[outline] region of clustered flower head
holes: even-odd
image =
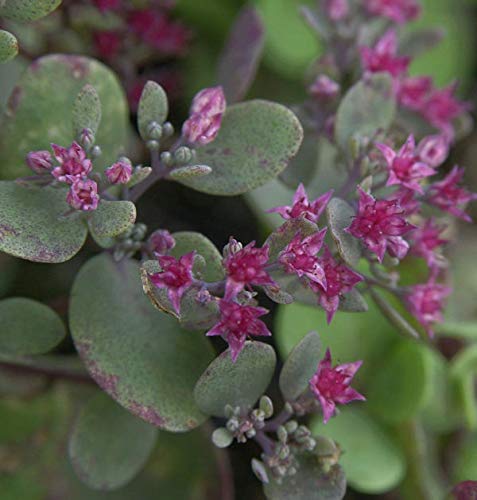
[[[352,401],[359,400],[364,401],[365,397],[350,386],[352,379],[362,364],[362,360],[332,367],[331,351],[327,349],[325,356],[319,364],[316,372],[310,381],[310,388],[320,404],[323,412],[323,422],[326,424],[335,413],[337,404],[346,404]]]
[[[222,87],[218,86],[216,87],[206,88],[200,91],[194,98],[191,107],[189,117],[184,124],[182,131],[184,138],[190,143],[204,145],[213,141],[217,136],[221,126],[222,118],[226,108],[226,102]]]

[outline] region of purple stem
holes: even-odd
[[[264,431],[260,430],[259,429],[254,437],[254,440],[260,445],[264,453],[268,456],[272,455],[275,447],[275,445],[274,441],[267,436]]]

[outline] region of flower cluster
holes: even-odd
[[[93,166],[92,160],[88,156],[85,150],[75,141],[67,148],[54,144],[50,145],[54,155],[45,150],[29,152],[26,158],[26,162],[30,169],[38,175],[28,179],[43,185],[65,184],[70,185],[66,200],[74,210],[85,211],[93,211],[97,209],[100,199],[100,195],[98,187],[98,182],[91,177]],[[105,175],[109,184],[127,184],[132,177],[132,165],[126,158],[122,158],[105,170]]]

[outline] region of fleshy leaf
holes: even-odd
[[[246,94],[254,79],[259,64],[263,49],[264,43],[264,27],[260,17],[255,7],[251,5],[246,5],[239,13],[232,27],[225,47],[220,59],[218,71],[218,81],[222,86],[228,103],[233,103],[241,100]]]
[[[67,147],[75,138],[71,116],[76,97],[87,82],[96,89],[102,104],[102,124],[96,137],[96,143],[101,146],[102,154],[99,158],[97,167],[102,169],[115,161],[126,145],[129,117],[125,95],[114,73],[104,65],[90,58],[73,55],[48,55],[33,62],[19,80],[9,99],[8,104],[1,121],[2,133],[0,137],[0,179],[14,179],[31,173],[25,163],[25,157],[29,151],[48,149],[49,143],[54,143]]]
[[[168,113],[168,100],[167,95],[162,87],[154,81],[148,81],[145,86],[141,95],[138,110],[137,123],[140,134],[143,140],[149,140],[148,128],[152,121],[161,125],[166,120]]]
[[[315,332],[310,332],[297,344],[288,357],[284,365],[280,374],[279,383],[282,394],[287,401],[293,401],[307,389],[310,380],[316,371],[320,359],[321,345],[319,335]]]
[[[436,325],[435,329],[439,335],[449,337],[454,337],[471,340],[477,340],[477,322],[468,321],[466,322],[449,321],[442,324]]]
[[[187,166],[176,168],[170,171],[169,176],[171,178],[178,181],[182,179],[186,179],[196,177],[200,177],[211,174],[213,170],[209,166],[205,165],[191,165]]]
[[[383,356],[381,363],[375,367],[379,376],[374,377],[367,390],[367,407],[384,421],[393,424],[409,420],[416,416],[427,404],[432,394],[433,374],[433,361],[428,347],[411,340],[400,340],[387,356]]]
[[[229,349],[221,353],[208,367],[198,381],[194,390],[195,401],[204,413],[216,416],[224,416],[224,409],[226,405],[250,409],[265,391],[270,383],[275,369],[276,361],[276,356],[272,347],[263,343],[252,341],[247,341],[236,362],[232,362]]]
[[[136,168],[133,172],[130,180],[127,186],[130,188],[138,184],[146,179],[152,172],[152,168],[145,166],[147,167],[142,167]]]
[[[136,207],[131,201],[110,201],[102,200],[97,209],[93,212],[89,222],[89,226],[92,233],[97,237],[104,238],[117,236],[130,228],[134,223],[136,219]]]
[[[321,419],[315,418],[311,427],[312,433],[326,436],[338,442],[343,452],[340,461],[350,486],[362,493],[375,494],[384,493],[396,487],[404,477],[406,470],[406,464],[404,456],[384,427],[360,410],[353,408],[346,408],[338,415],[329,421],[326,425],[322,425]]]
[[[0,185],[0,250],[17,257],[36,262],[57,263],[66,261],[73,257],[82,247],[87,235],[87,228],[83,221],[76,217],[60,217],[70,209],[66,201],[66,190],[46,188],[28,188],[15,183],[2,181]]]
[[[149,303],[141,288],[138,263],[127,259],[116,264],[109,255],[103,254],[92,259],[82,268],[74,283],[70,305],[70,327],[76,347],[92,377],[114,399],[131,412],[158,427],[172,431],[184,431],[196,427],[206,418],[194,404],[193,389],[198,378],[212,358],[211,346],[206,338],[196,332],[188,332],[181,329],[176,320],[155,310]]]
[[[232,434],[225,428],[217,428],[212,435],[212,443],[219,448],[226,448],[232,443],[234,438]]]
[[[4,30],[0,30],[0,63],[4,63],[14,58],[18,53],[18,42],[15,36],[9,32]]]
[[[68,452],[74,468],[79,478],[91,488],[101,490],[112,490],[120,488],[134,478],[144,466],[154,447],[158,432],[156,428],[134,416],[119,405],[104,393],[99,393],[91,399],[81,411],[75,423],[70,437]]]
[[[475,379],[477,372],[477,345],[473,344],[463,350],[452,360],[451,369],[451,380],[455,386],[462,411],[467,427],[472,430],[477,430],[477,404],[475,400]]]
[[[356,266],[360,260],[361,254],[361,249],[359,240],[355,238],[351,235],[344,231],[351,223],[355,213],[352,207],[345,201],[338,198],[334,198],[327,204],[326,213],[330,232],[336,245],[339,254],[345,262],[352,266]]]
[[[244,193],[264,184],[280,174],[286,167],[291,158],[297,153],[302,140],[303,133],[301,125],[295,115],[287,108],[282,105],[262,100],[255,100],[234,105],[228,108],[224,115],[219,135],[212,143],[197,149],[197,164],[208,165],[213,169],[212,173],[204,177],[181,180],[182,183],[196,190],[215,195],[236,195]]]
[[[343,294],[340,298],[339,310],[346,312],[357,312],[362,313],[368,311],[368,305],[364,297],[359,291],[354,288],[349,292]]]
[[[0,331],[0,352],[5,355],[20,356],[42,354],[48,352],[59,344],[67,334],[63,322],[55,312],[47,306],[33,300],[22,298],[10,298],[0,301],[0,314],[2,325]]]
[[[360,81],[353,86],[344,97],[337,111],[335,126],[335,137],[337,142],[345,151],[349,150],[349,142],[353,136],[371,136],[379,130],[387,130],[395,118],[396,104],[393,92],[393,85],[390,75],[383,73],[376,73]]]
[[[446,35],[446,31],[441,28],[434,27],[420,30],[413,30],[408,33],[400,43],[400,54],[406,55],[414,58],[436,47],[443,39]]]
[[[0,16],[16,21],[25,22],[35,21],[47,15],[56,9],[60,5],[62,0],[6,0],[0,9]]]
[[[91,84],[86,84],[79,93],[74,103],[73,110],[73,127],[76,138],[85,129],[90,129],[96,135],[101,119],[102,112],[100,98],[95,88]]]
[[[269,483],[263,486],[265,495],[268,500],[340,500],[344,497],[346,490],[346,479],[342,468],[337,464],[332,466],[329,472],[325,472],[320,464],[319,459],[314,453],[303,453],[297,457],[298,461],[297,473],[293,476],[285,477],[280,484],[274,478],[271,472],[267,473],[270,479]]]

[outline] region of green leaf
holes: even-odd
[[[232,443],[234,438],[232,434],[225,428],[217,428],[212,435],[212,443],[219,448],[226,448]]]
[[[435,328],[437,333],[441,336],[451,337],[455,337],[470,340],[477,340],[477,322],[470,321],[466,322],[449,321],[442,324],[438,324]]]
[[[65,328],[61,319],[52,309],[36,301],[24,298],[10,298],[0,302],[0,316],[2,320],[2,326],[0,330],[0,350],[3,354],[20,356],[46,353],[55,347],[62,341],[66,334]]]
[[[224,416],[224,409],[226,405],[236,406],[246,409],[251,409],[258,399],[264,393],[271,381],[276,366],[276,356],[272,347],[264,343],[247,341],[236,362],[232,362],[229,349],[221,353],[208,367],[198,381],[194,390],[195,400],[204,413],[216,416]]]
[[[14,179],[31,173],[24,161],[28,152],[47,149],[50,142],[68,147],[75,138],[72,121],[72,112],[75,99],[85,84],[89,83],[96,89],[102,104],[102,125],[96,137],[96,143],[101,146],[102,154],[94,165],[102,171],[106,165],[112,164],[123,151],[127,142],[129,115],[124,92],[114,73],[104,65],[90,58],[72,55],[49,55],[36,60],[21,77],[11,95],[6,109],[1,120],[2,133],[0,137],[0,179]]]
[[[0,63],[4,63],[14,58],[18,53],[18,41],[14,35],[4,30],[0,30]]]
[[[285,400],[292,401],[299,397],[308,387],[310,380],[316,371],[319,361],[321,349],[321,342],[319,336],[316,332],[310,332],[296,345],[288,357],[281,371],[279,381],[280,388]]]
[[[326,213],[329,229],[337,248],[338,252],[343,260],[351,266],[356,266],[360,260],[361,254],[361,248],[359,240],[354,237],[344,230],[349,227],[355,215],[353,208],[345,201],[338,198],[333,198],[328,204],[326,208]]]
[[[103,393],[99,393],[87,403],[80,413],[75,423],[70,437],[68,451],[74,468],[79,478],[91,488],[101,490],[112,490],[120,488],[132,480],[144,466],[154,447],[158,432],[156,428],[132,415]]]
[[[477,344],[472,344],[460,352],[452,361],[450,369],[451,379],[457,391],[459,402],[467,427],[472,430],[477,430],[477,404],[475,398],[475,379],[477,372]]]
[[[151,306],[141,288],[138,263],[126,259],[116,264],[109,255],[104,254],[93,258],[84,265],[74,283],[70,305],[70,327],[75,345],[91,375],[102,388],[119,403],[134,414],[161,428],[172,431],[184,431],[196,427],[206,418],[194,404],[193,389],[198,378],[212,358],[211,346],[203,335],[182,330],[174,319],[155,310]]]
[[[398,486],[404,477],[406,470],[406,461],[401,451],[394,443],[392,438],[387,431],[363,411],[352,408],[346,408],[324,426],[319,418],[314,419],[311,428],[313,433],[326,436],[337,441],[343,452],[340,462],[343,468],[350,486],[361,493],[374,494],[382,494]]]
[[[5,0],[4,5],[0,9],[0,16],[16,21],[25,22],[35,21],[47,15],[56,9],[60,5],[62,0]]]
[[[148,81],[145,86],[142,92],[138,108],[137,123],[140,134],[143,140],[148,140],[149,138],[148,128],[152,121],[160,125],[166,120],[168,113],[168,100],[167,95],[162,87],[154,81]]]
[[[433,372],[433,360],[429,347],[410,340],[400,340],[387,356],[383,356],[381,363],[375,366],[376,373],[380,373],[369,384],[366,396],[368,408],[387,423],[394,424],[410,420],[423,410],[432,396]]]
[[[303,453],[297,457],[298,461],[297,473],[293,476],[285,477],[280,484],[274,478],[271,472],[267,474],[270,480],[269,484],[263,484],[264,492],[267,499],[272,500],[340,500],[344,497],[346,490],[346,479],[342,468],[337,464],[332,466],[329,472],[325,472],[320,464],[318,457],[312,453]]]
[[[145,167],[139,166],[141,167],[136,167],[133,171],[131,178],[128,184],[127,183],[128,188],[130,188],[138,184],[146,179],[152,172],[152,168],[147,166]]]
[[[455,460],[453,464],[453,478],[456,483],[477,478],[477,432],[466,434],[466,436],[461,441],[461,446],[456,451],[455,455]]]
[[[337,112],[335,126],[335,137],[337,142],[345,151],[349,151],[349,143],[353,136],[371,136],[381,129],[387,130],[395,118],[396,104],[394,96],[392,79],[388,73],[376,73],[356,83],[347,93],[342,100]]]
[[[235,195],[244,193],[264,184],[277,176],[285,169],[291,159],[297,152],[301,143],[303,134],[302,128],[296,116],[287,108],[278,104],[261,100],[255,100],[234,105],[228,108],[224,115],[219,135],[211,144],[197,148],[197,164],[208,165],[214,170],[211,174],[204,177],[181,180],[182,183],[196,190],[215,195]]]
[[[87,235],[87,227],[79,217],[60,217],[71,208],[66,202],[66,190],[62,189],[42,188],[30,188],[19,185],[13,182],[0,182],[0,250],[17,257],[36,262],[57,263],[66,261],[73,257],[82,247]]]
[[[131,201],[109,201],[101,200],[97,210],[93,212],[89,221],[89,226],[92,233],[97,237],[103,238],[108,237],[114,237],[119,235],[131,228],[136,219],[136,207]]]
[[[255,7],[251,5],[246,5],[241,10],[232,26],[224,49],[220,57],[217,80],[222,85],[228,104],[240,101],[246,94],[254,79],[261,57],[264,45],[264,27],[260,17]]]
[[[355,312],[360,313],[367,312],[369,309],[368,305],[365,299],[361,293],[355,288],[348,292],[343,294],[340,298],[339,310],[346,312]]]
[[[186,179],[205,176],[211,174],[212,170],[209,166],[205,165],[190,165],[187,166],[176,168],[170,171],[168,177],[178,181]]]
[[[86,84],[81,90],[76,98],[73,108],[73,126],[75,137],[78,137],[84,129],[90,129],[96,136],[101,119],[102,111],[100,98],[95,88],[91,84]]]

